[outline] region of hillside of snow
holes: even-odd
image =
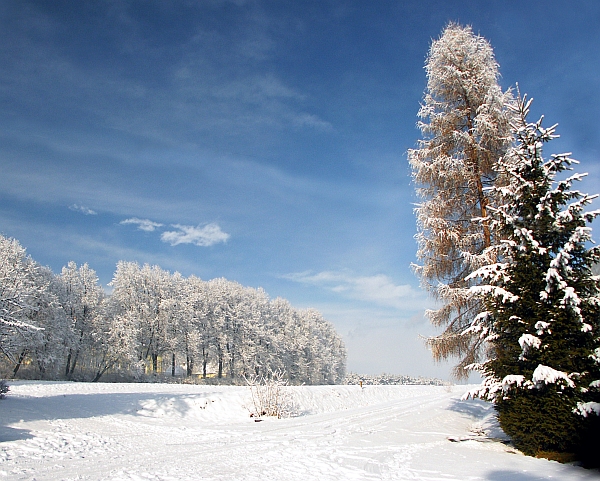
[[[600,479],[599,472],[524,456],[503,442],[504,436],[495,423],[491,406],[480,401],[460,401],[465,386],[305,386],[287,388],[299,416],[285,419],[268,418],[258,423],[250,414],[252,401],[248,387],[159,384],[117,384],[20,381],[12,383],[9,395],[0,404],[0,480],[226,480],[321,480],[402,480],[445,481],[453,480],[532,481],[551,479],[567,481]]]

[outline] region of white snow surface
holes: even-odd
[[[553,479],[566,481],[600,479],[599,471],[588,471],[576,466],[524,456],[501,441],[506,439],[496,422],[491,405],[479,400],[460,400],[466,386],[306,386],[289,388],[300,416],[284,419],[269,418],[257,423],[249,414],[250,392],[247,387],[164,384],[117,384],[21,381],[12,383],[7,399],[0,401],[0,480],[211,480],[402,480],[447,481],[451,480],[530,481]]]

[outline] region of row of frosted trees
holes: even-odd
[[[99,284],[96,273],[85,264],[79,267],[72,261],[57,275],[33,261],[17,241],[0,236],[0,346],[4,375],[17,376],[25,374],[46,379],[72,379],[98,381],[106,373],[119,374],[129,378],[139,378],[149,374],[206,378],[213,376],[234,381],[243,377],[268,376],[270,372],[283,371],[292,383],[327,384],[341,382],[345,373],[345,346],[332,325],[313,309],[300,310],[292,308],[286,300],[279,298],[271,300],[262,289],[249,288],[225,279],[202,280],[193,276],[186,278],[177,273],[172,274],[159,267],[119,261],[112,283],[113,292],[108,296]]]

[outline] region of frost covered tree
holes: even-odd
[[[542,157],[542,145],[554,138],[555,127],[543,128],[542,121],[527,123],[530,101],[519,99],[513,126],[517,142],[499,164],[508,179],[507,185],[494,188],[499,204],[490,208],[492,221],[505,240],[490,249],[498,261],[482,267],[471,276],[482,280],[482,284],[469,288],[476,299],[486,297],[486,307],[472,327],[472,332],[493,345],[491,358],[478,366],[485,380],[474,395],[494,401],[499,414],[500,425],[520,449],[529,455],[544,452],[571,452],[588,459],[596,458],[600,439],[600,301],[599,278],[591,272],[600,257],[599,247],[590,247],[591,229],[588,225],[600,211],[583,211],[594,197],[572,189],[572,183],[584,176],[575,174],[563,180],[557,180],[557,174],[572,168],[570,154],[552,155],[548,161]]]
[[[123,317],[134,321],[135,329],[138,341],[138,357],[141,362],[149,362],[153,373],[158,371],[158,358],[169,350],[170,345],[168,324],[172,318],[170,312],[165,309],[165,303],[173,294],[173,283],[170,274],[159,267],[146,264],[141,267],[136,263],[130,262],[118,262],[116,272],[111,284],[114,288],[113,295],[123,311]]]
[[[334,384],[345,376],[345,368],[346,352],[342,342],[330,323],[323,318],[320,312],[313,309],[306,309],[298,313],[306,330],[305,353],[306,376],[312,384]]]
[[[89,355],[92,372],[91,382],[98,382],[107,371],[116,369],[136,378],[141,364],[138,357],[137,330],[137,319],[133,316],[131,311],[124,308],[118,301],[116,297],[106,296],[96,310],[96,314],[92,320],[93,344]]]
[[[416,209],[418,231],[416,235],[420,265],[413,266],[423,285],[439,303],[439,309],[426,312],[432,323],[437,326],[446,326],[443,333],[427,341],[436,360],[459,355],[460,361],[454,372],[459,377],[465,377],[464,366],[476,361],[482,348],[479,338],[466,332],[478,310],[478,301],[466,295],[471,282],[464,280],[474,270],[490,261],[483,253],[494,241],[494,232],[487,222],[476,222],[477,218],[486,218],[490,198],[486,188],[497,180],[497,160],[505,153],[511,142],[508,106],[513,100],[510,91],[503,92],[498,83],[499,73],[492,47],[486,39],[473,33],[471,28],[451,23],[444,30],[440,38],[432,42],[425,66],[428,80],[424,101],[419,112],[419,127],[423,135],[417,149],[408,150],[408,155],[418,196],[421,200]]]
[[[11,239],[0,235],[0,347],[3,351],[9,347],[8,339],[29,330],[36,330],[39,328],[28,322],[28,316],[34,308],[34,301],[41,291],[41,287],[36,284],[36,272],[39,267],[26,253],[26,251],[16,239]]]
[[[298,311],[282,300],[271,301],[264,290],[249,288],[223,278],[204,281],[195,277],[184,278],[178,273],[172,274],[156,266],[140,266],[133,262],[119,262],[111,284],[113,289],[112,295],[105,295],[93,270],[86,264],[79,267],[72,261],[58,275],[34,262],[17,241],[0,237],[0,354],[0,368],[17,373],[22,365],[27,365],[28,375],[47,379],[72,378],[75,372],[78,379],[98,381],[107,373],[137,379],[148,371],[155,375],[168,371],[174,377],[184,366],[187,377],[195,374],[194,367],[200,367],[202,377],[207,378],[214,369],[218,377],[234,382],[244,377],[265,375],[270,372],[285,372],[289,381],[295,383],[330,383],[342,381],[345,368],[345,348],[334,328],[315,311]]]
[[[97,334],[94,330],[96,311],[104,296],[103,290],[100,285],[95,271],[86,263],[78,267],[76,263],[72,261],[63,268],[61,273],[58,277],[60,283],[59,299],[69,323],[69,335],[64,340],[67,350],[67,356],[65,364],[65,376],[68,380],[72,378],[81,353],[86,354],[92,349],[93,337]]]
[[[64,314],[58,301],[56,280],[50,269],[41,266],[31,259],[17,240],[0,236],[0,350],[11,365],[13,377],[17,374],[24,363],[30,361],[41,377],[53,377],[63,350],[62,340],[66,333],[66,324]]]
[[[210,294],[208,283],[194,276],[187,278],[188,293],[185,299],[185,306],[189,320],[189,335],[187,330],[182,344],[185,346],[185,351],[187,366],[187,375],[192,376],[196,358],[201,362],[201,368],[202,378],[206,380],[208,372],[208,366],[214,352],[212,341],[214,337],[214,331],[210,314],[211,310]]]
[[[34,282],[38,289],[37,294],[33,300],[33,309],[29,310],[28,318],[31,323],[41,328],[26,336],[28,340],[28,348],[29,354],[42,379],[54,379],[58,377],[65,354],[65,347],[63,340],[69,336],[69,329],[68,322],[59,300],[60,290],[60,282],[49,267],[38,266],[34,273]]]

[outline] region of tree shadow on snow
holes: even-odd
[[[453,399],[448,409],[455,412],[466,414],[473,418],[481,420],[494,411],[493,405],[491,403],[476,399],[463,400]]]
[[[448,408],[449,410],[466,415],[474,422],[479,436],[483,436],[492,440],[500,441],[506,444],[510,443],[509,437],[503,432],[497,420],[496,412],[492,403],[476,399],[463,400],[453,399]]]
[[[0,443],[5,442],[21,440],[29,439],[33,438],[29,430],[13,428],[4,426],[0,426]]]
[[[204,409],[211,404],[211,396],[218,393],[207,392],[202,394],[134,393],[113,393],[63,394],[50,396],[34,397],[23,396],[15,397],[8,397],[2,401],[2,407],[0,423],[0,430],[7,429],[13,429],[4,426],[24,421],[88,418],[93,417],[120,414],[125,414],[150,418],[157,418],[170,416],[183,417],[187,415],[191,409]],[[0,441],[5,440],[0,436]]]
[[[536,475],[535,473],[518,471],[501,470],[497,470],[491,472],[486,475],[485,479],[489,481],[540,481],[549,479],[547,475]],[[557,479],[561,479],[558,476]]]

